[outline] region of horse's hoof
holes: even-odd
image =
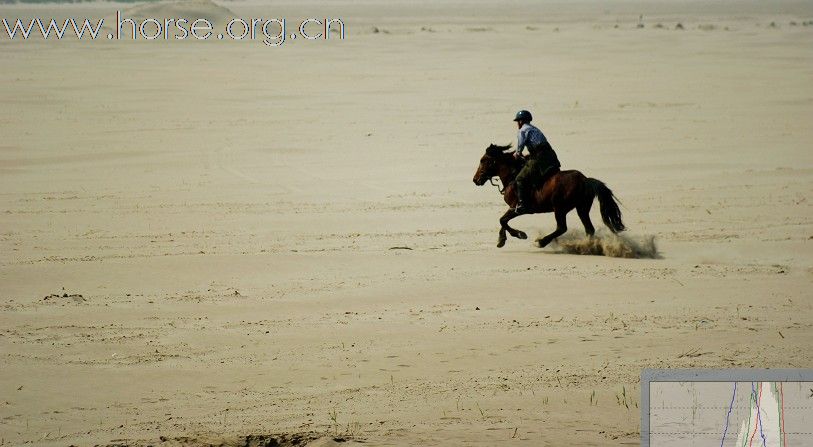
[[[519,239],[525,240],[528,237],[526,233],[522,231],[517,231],[516,237]]]
[[[497,247],[500,248],[501,248],[505,245],[506,241],[506,239],[504,238],[500,238],[498,241]]]
[[[551,241],[550,240],[546,238],[541,238],[543,239],[539,239],[536,241],[539,248],[543,248],[548,245]]]

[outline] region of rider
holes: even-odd
[[[522,150],[527,148],[530,156],[515,179],[518,200],[515,210],[518,214],[528,213],[527,200],[535,184],[542,185],[549,176],[559,171],[560,165],[558,158],[541,130],[531,124],[532,116],[528,110],[519,110],[514,119],[518,127],[518,143],[513,156],[519,159],[523,159]]]

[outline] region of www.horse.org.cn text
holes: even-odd
[[[97,20],[69,18],[62,21],[41,18],[23,19],[2,18],[2,28],[0,28],[0,39],[23,40],[35,39],[50,40],[76,39],[81,40],[138,41],[228,40],[239,41],[260,41],[269,47],[278,47],[291,40],[303,39],[308,41],[329,40],[344,40],[346,36],[345,23],[341,18],[310,18],[290,23],[284,18],[252,18],[248,19],[232,18],[220,30],[207,18],[148,18],[141,20],[121,16],[121,11],[117,11],[112,29],[105,28],[105,18]]]

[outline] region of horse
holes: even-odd
[[[620,209],[613,193],[602,181],[587,177],[577,170],[563,170],[549,176],[541,185],[537,185],[527,204],[531,214],[553,212],[557,226],[555,231],[537,240],[538,247],[542,248],[567,231],[566,215],[575,208],[589,238],[594,235],[595,229],[590,219],[590,212],[594,199],[598,197],[601,217],[604,223],[614,234],[625,230]],[[520,239],[527,239],[527,234],[508,225],[509,221],[519,215],[515,211],[517,195],[514,179],[524,164],[523,160],[515,158],[513,153],[506,152],[513,145],[501,146],[491,144],[486,150],[480,161],[473,178],[474,185],[481,186],[498,176],[504,188],[500,191],[506,204],[510,207],[499,220],[501,226],[497,246],[501,248],[506,244],[506,231],[513,237]]]

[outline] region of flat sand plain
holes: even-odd
[[[0,37],[0,391],[0,445],[148,445],[243,444],[252,434],[327,435],[312,445],[338,444],[333,438],[364,440],[366,445],[638,445],[640,372],[643,367],[812,367],[813,337],[813,25],[813,4],[786,2],[371,2],[326,2],[222,3],[240,17],[343,17],[347,40],[293,41],[274,49],[257,42],[10,41]],[[564,165],[605,181],[621,199],[630,239],[655,236],[660,256],[652,260],[564,254],[560,244],[541,249],[517,238],[496,249],[498,218],[506,208],[493,186],[476,187],[471,179],[486,145],[514,141],[513,113],[520,107],[533,110]],[[74,6],[0,6],[1,17],[108,16],[117,6],[104,3]],[[512,224],[534,236],[554,229],[552,215],[518,217]],[[584,236],[574,214],[564,242]]]

